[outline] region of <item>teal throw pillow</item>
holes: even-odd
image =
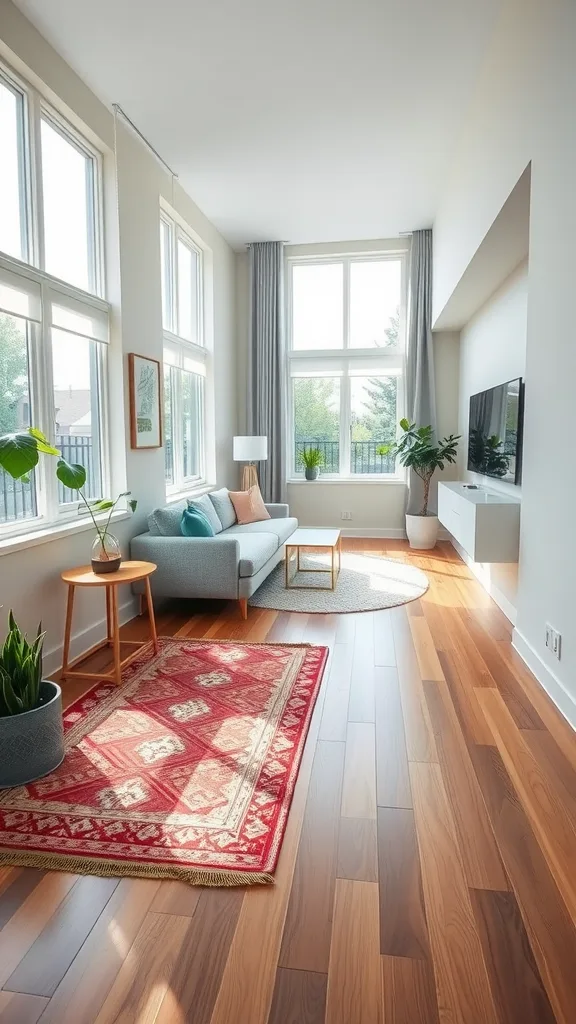
[[[206,516],[199,508],[189,507],[183,510],[181,521],[181,533],[186,537],[193,537],[197,538],[214,536],[214,529]]]

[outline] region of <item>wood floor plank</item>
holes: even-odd
[[[473,680],[469,672],[469,666],[461,657],[458,651],[439,652],[439,658],[450,693],[453,704],[458,715],[464,737],[469,747],[476,744],[493,744],[493,738],[488,724],[479,704]]]
[[[422,681],[408,619],[404,608],[395,608],[391,612],[401,700],[407,751],[409,761],[436,762],[438,757],[422,686]]]
[[[576,930],[518,797],[498,750],[489,746],[478,746],[474,752],[474,762],[507,872],[513,883],[514,889],[539,970],[554,1011],[558,1024],[573,1024],[576,1004],[576,973],[574,969],[574,951],[576,947]]]
[[[498,642],[497,646],[499,654],[515,677],[527,698],[534,707],[539,717],[555,740],[573,769],[576,770],[576,745],[574,741],[574,730],[548,696],[545,690],[537,680],[511,644]]]
[[[338,847],[337,876],[353,880],[374,882],[378,880],[377,825],[376,821],[372,819],[348,818],[341,818],[340,823]]]
[[[119,878],[100,878],[92,876],[83,876],[64,899],[34,943],[4,985],[8,990],[48,997],[52,996],[89,933],[108,902],[119,882]]]
[[[37,996],[19,993],[5,992],[0,992],[0,1024],[37,1024],[43,1011],[47,1004],[48,1000]]]
[[[381,961],[384,1010],[384,1024],[439,1024],[438,1009],[433,970],[431,962],[400,957],[382,956]]]
[[[124,960],[128,956],[145,917],[160,887],[160,882],[127,878],[121,881],[52,997],[42,1017],[42,1024],[92,1024],[109,992]]]
[[[243,902],[226,963],[210,1024],[266,1024],[274,991],[278,958],[302,826],[313,761],[323,709],[323,694],[321,693],[314,711],[302,760],[275,876],[275,886],[254,887]],[[259,951],[255,969],[254,949]]]
[[[0,986],[2,989],[10,976],[29,951],[68,893],[78,880],[78,875],[61,872],[56,873],[46,873],[43,877],[9,920],[0,933]]]
[[[383,1024],[378,928],[378,886],[374,883],[337,879],[336,889],[326,1007],[326,1021],[332,1024]]]
[[[352,667],[353,647],[352,643],[336,643],[333,650],[326,687],[326,697],[320,730],[320,740],[344,742],[346,738]]]
[[[428,623],[425,618],[412,616],[408,619],[415,647],[417,659],[422,679],[443,681],[444,676]]]
[[[95,1024],[116,1024],[132,1022],[139,1024],[155,1024],[161,1006],[169,986],[182,948],[193,919],[163,914],[148,913],[100,1011],[95,1019]],[[181,1017],[178,1024],[185,1020]]]
[[[509,888],[486,808],[447,685],[443,682],[425,681],[424,687],[443,777],[456,829],[459,849],[468,886],[482,889],[505,890]]]
[[[21,869],[6,869],[6,888],[0,893],[0,930],[4,927],[13,915],[33,891],[45,875],[44,871],[34,868],[23,868]]]
[[[476,889],[471,891],[472,903],[480,935],[500,1024],[555,1024],[555,1018],[541,979],[514,894],[510,892],[494,892]],[[506,971],[502,970],[502,964],[506,964]]]
[[[404,724],[397,671],[395,668],[380,668],[376,669],[375,715],[376,719],[376,778],[377,802],[379,806],[400,807],[410,808],[412,805]]]
[[[341,813],[343,817],[377,819],[376,810],[377,806],[376,791],[375,725],[367,723],[349,722],[347,733]]]
[[[396,665],[396,659],[393,636],[391,615],[389,610],[385,609],[373,613],[374,637],[374,665],[381,667],[392,667]]]
[[[407,809],[378,807],[379,902],[380,926],[380,952],[385,955],[425,960],[429,958],[429,940],[423,895],[420,862],[413,811]]]
[[[574,869],[574,860],[576,853],[576,822],[568,802],[561,800],[558,789],[551,785],[542,767],[532,753],[501,694],[495,690],[484,690],[478,697],[489,722],[498,750],[557,883],[561,890],[572,920],[576,923],[576,873]]]
[[[337,861],[339,825],[344,765],[345,744],[319,741],[317,745],[300,842],[284,930],[279,961],[280,967],[327,974],[330,951],[331,909],[333,904]]]
[[[497,1020],[481,946],[458,848],[456,832],[442,778],[440,766],[435,764],[411,763],[410,768],[416,826],[421,861],[424,898],[436,979],[440,1017],[454,1024],[468,1024],[472,1021],[480,1021],[484,1024],[496,1024]]]
[[[465,625],[489,670],[492,677],[512,717],[518,728],[533,729],[545,729],[544,724],[513,673],[509,670],[499,651],[497,644],[485,630],[479,625],[471,614],[460,609],[458,613]]]
[[[242,889],[204,889],[201,894],[195,914],[185,934],[170,977],[170,984],[153,1024],[187,1024],[192,1021],[196,1024],[209,1024],[218,992],[226,960],[244,897]]]
[[[172,914],[178,916],[194,916],[203,888],[192,886],[185,882],[173,881],[162,881],[155,897],[150,907],[150,912]]]
[[[374,629],[373,612],[365,612],[358,616],[356,624],[348,716],[349,722],[375,723],[375,696]]]
[[[288,970],[281,967],[277,973],[273,1000],[268,1024],[325,1024],[327,975],[300,970]]]
[[[562,799],[571,810],[573,816],[576,810],[576,771],[557,742],[554,736],[548,731],[536,730],[524,730],[521,735],[546,775],[548,781],[560,794]]]

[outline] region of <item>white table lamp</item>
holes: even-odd
[[[242,490],[248,490],[251,486],[258,485],[258,479],[255,462],[266,460],[268,456],[268,441],[266,436],[234,436],[233,441],[233,461],[249,463],[243,469]]]

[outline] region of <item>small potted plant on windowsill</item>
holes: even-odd
[[[30,644],[20,630],[10,611],[8,633],[0,654],[0,788],[18,786],[31,782],[51,772],[62,762],[64,755],[61,690],[57,683],[42,678],[42,648],[44,636],[39,626],[35,640]]]
[[[299,454],[299,462],[304,467],[306,480],[313,481],[317,479],[320,473],[320,469],[324,462],[324,456],[322,452],[319,448],[305,448]]]
[[[423,481],[423,502],[419,514],[406,514],[406,531],[411,548],[427,550],[433,548],[436,544],[438,535],[439,521],[437,516],[428,512],[429,495],[431,479],[436,469],[443,469],[446,462],[453,464],[456,460],[456,450],[460,436],[451,435],[434,444],[434,433],[431,426],[419,427],[404,418],[399,422],[403,433],[400,439],[391,445],[380,446],[377,454],[397,456],[401,464],[414,472]]]
[[[121,499],[129,497],[130,491],[122,492],[114,500],[108,499],[88,500],[83,491],[87,476],[85,467],[78,464],[71,464],[62,458],[58,450],[50,445],[46,437],[37,429],[31,427],[28,431],[0,436],[0,467],[15,479],[26,479],[31,470],[37,465],[40,453],[59,457],[56,470],[56,477],[66,488],[77,491],[79,496],[78,514],[90,514],[97,535],[92,546],[91,561],[93,571],[100,574],[114,572],[121,567],[121,553],[119,540],[109,531],[112,515]],[[132,513],[136,510],[137,500],[131,499],[126,503]],[[108,511],[107,519],[104,524],[99,523],[96,516]]]

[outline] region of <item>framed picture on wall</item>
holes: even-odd
[[[161,366],[160,361],[133,353],[128,353],[130,410],[130,425],[131,447],[135,449],[150,449],[162,447],[162,421]]]

